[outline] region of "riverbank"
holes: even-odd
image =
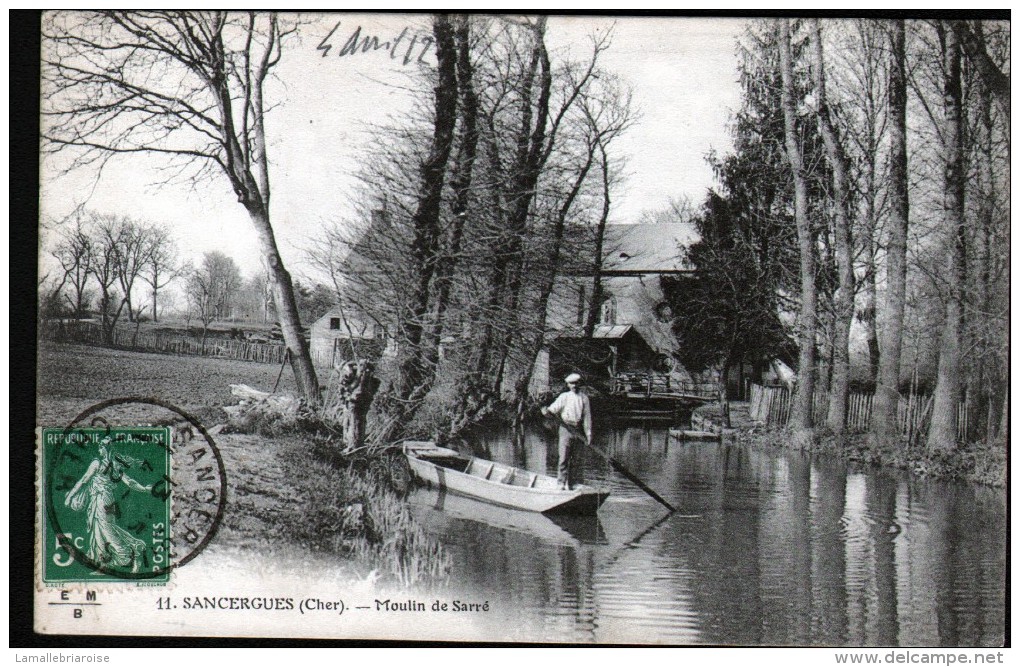
[[[450,562],[441,545],[421,528],[409,511],[407,476],[400,456],[341,459],[331,447],[310,434],[218,433],[214,437],[223,458],[228,480],[228,507],[216,543],[265,554],[296,549],[334,556],[353,579],[372,579],[399,586],[426,585],[445,582]],[[189,412],[208,428],[227,421],[222,406],[236,404],[228,385],[240,383],[271,389],[279,370],[269,365],[229,360],[135,352],[81,345],[42,343],[38,352],[37,424],[44,427],[65,426],[86,408],[107,399],[135,396],[162,400]],[[167,416],[147,410],[153,406],[138,405],[119,411],[116,418],[123,423],[152,423]],[[280,389],[294,391],[292,373],[283,373]]]
[[[271,437],[251,434],[229,434],[216,438],[226,462],[233,495],[230,510],[224,520],[222,540],[230,545],[248,547],[263,552],[275,542],[335,556],[354,579],[374,579],[388,585],[429,587],[446,581],[450,567],[449,558],[440,544],[423,530],[411,513],[406,498],[409,488],[409,475],[402,457],[387,454],[372,458],[341,458],[328,445],[294,434]]]
[[[832,454],[846,461],[863,465],[888,467],[908,471],[921,477],[953,481],[964,481],[996,488],[1005,488],[1007,478],[1007,447],[1002,443],[968,443],[949,453],[928,453],[922,445],[911,447],[905,438],[893,446],[875,448],[870,445],[867,433],[849,433],[837,435],[820,428],[815,430],[807,446],[793,445],[797,441],[787,427],[767,426],[751,420],[746,402],[730,402],[730,417],[731,437],[738,443],[766,449],[795,449]],[[696,409],[695,413],[699,418],[721,427],[718,404]]]

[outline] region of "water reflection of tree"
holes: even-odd
[[[724,444],[718,447],[699,445],[695,448],[697,474],[706,474],[714,483],[706,491],[701,520],[697,524],[700,536],[699,544],[689,555],[692,567],[698,574],[692,581],[692,593],[703,627],[703,640],[709,643],[756,645],[766,641],[761,624],[749,620],[763,618],[761,587],[760,520],[757,497],[758,488],[751,459],[762,455],[739,446]]]
[[[896,520],[896,499],[897,481],[893,478],[875,474],[866,477],[867,503],[873,518],[870,535],[873,544],[874,560],[875,611],[869,634],[869,643],[882,646],[889,646],[898,644],[899,626],[897,612],[898,601],[895,542],[901,529]]]
[[[811,596],[813,603],[810,612],[812,620],[812,644],[842,645],[846,643],[848,621],[846,576],[846,550],[840,525],[845,511],[846,487],[846,470],[844,465],[834,459],[814,458],[811,463],[810,497],[810,512]]]

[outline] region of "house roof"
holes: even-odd
[[[680,247],[688,248],[700,239],[695,226],[688,223],[643,223],[641,224],[618,224],[606,226],[606,248],[608,252],[604,270],[610,272],[635,273],[657,273],[689,270],[693,269],[680,258]]]

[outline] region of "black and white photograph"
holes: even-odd
[[[1009,644],[1010,13],[692,16],[147,10],[43,11],[40,56],[35,466],[33,629],[39,636],[146,637],[482,644],[826,648],[822,662],[939,662],[1000,663]]]

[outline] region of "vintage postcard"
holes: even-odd
[[[1009,643],[1006,475],[1009,401],[1010,25],[1006,16],[836,19],[74,10],[42,16],[34,626],[37,634],[564,644],[976,648],[985,653]]]

